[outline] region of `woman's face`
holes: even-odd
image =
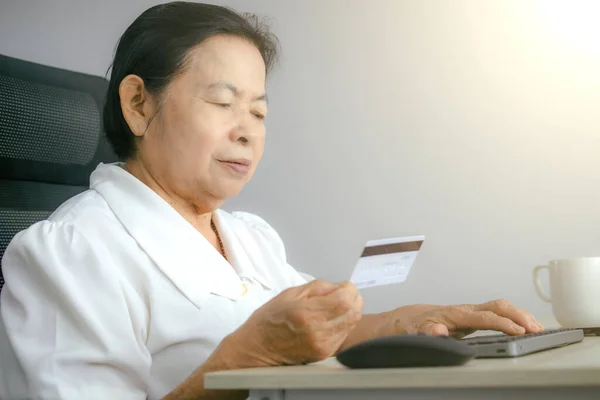
[[[198,206],[221,202],[228,198],[236,195],[251,178],[263,154],[265,133],[264,119],[267,113],[267,104],[265,92],[265,65],[259,50],[247,40],[233,36],[218,35],[208,39],[190,52],[188,63],[183,72],[169,84],[162,97],[158,113],[137,145],[137,156],[160,186],[169,193]]]

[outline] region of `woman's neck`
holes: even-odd
[[[211,224],[213,210],[207,207],[200,207],[171,191],[166,185],[161,184],[160,179],[158,179],[147,169],[143,163],[134,159],[130,159],[125,164],[125,170],[127,171],[155,192],[177,211],[178,213],[201,233],[208,238],[213,236],[213,231]]]

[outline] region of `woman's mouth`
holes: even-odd
[[[238,174],[243,175],[247,174],[250,170],[251,162],[246,159],[232,159],[230,160],[219,160],[220,163],[227,167],[231,170]]]

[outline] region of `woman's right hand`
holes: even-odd
[[[242,326],[226,338],[227,343],[232,341],[238,345],[238,354],[242,356],[248,366],[292,365],[319,361],[335,354],[351,331],[360,320],[362,315],[363,299],[354,285],[347,282],[336,284],[316,280],[303,285],[287,289],[256,310]]]
[[[335,284],[322,281],[313,281],[303,285],[287,289],[256,310],[242,326],[224,338],[209,358],[175,389],[165,396],[162,400],[170,400],[196,398],[209,399],[247,399],[248,391],[205,390],[204,385],[204,375],[208,372],[252,367],[299,364],[322,360],[335,354],[350,333],[361,319],[363,301],[355,286],[350,283]]]

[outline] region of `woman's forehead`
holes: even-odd
[[[185,75],[195,87],[208,89],[220,82],[229,82],[241,91],[264,91],[266,76],[265,64],[259,51],[253,44],[244,39],[231,36],[220,35],[210,38],[189,52]]]

